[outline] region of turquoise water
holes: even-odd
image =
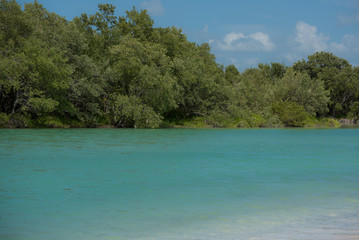
[[[23,240],[59,240],[66,239],[89,240],[128,240],[132,239],[189,240],[234,239],[238,240],[305,239],[325,240],[336,239],[359,239],[359,129],[315,130],[289,129],[227,130],[199,130],[171,129],[165,130],[101,129],[33,130],[0,130],[0,239]]]

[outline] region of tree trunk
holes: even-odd
[[[16,91],[16,97],[14,102],[13,105],[11,113],[9,120],[12,119],[13,115],[15,114],[17,105],[19,101],[19,93],[20,92]]]

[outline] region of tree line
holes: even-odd
[[[320,52],[310,55],[307,60],[301,60],[290,66],[278,63],[264,64],[239,72],[234,65],[224,66],[217,63],[207,43],[199,44],[188,41],[182,30],[175,27],[159,28],[154,27],[154,22],[145,10],[138,11],[134,8],[119,17],[115,14],[115,6],[108,4],[99,4],[97,13],[90,15],[84,14],[69,21],[46,9],[37,1],[22,6],[14,0],[0,0],[0,127],[93,127],[110,126],[119,127],[152,128],[187,125],[222,127],[299,127],[324,124],[335,125],[334,118],[342,118],[359,119],[359,67],[354,67],[346,60],[326,52]]]

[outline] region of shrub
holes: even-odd
[[[5,113],[0,113],[0,128],[4,128],[8,127],[9,117],[10,116]]]
[[[309,128],[339,128],[341,125],[339,121],[332,118],[326,118],[318,119],[312,116],[308,118],[307,119],[304,127]]]
[[[52,116],[43,116],[36,119],[31,122],[31,127],[42,128],[66,128],[70,127],[68,125],[63,123],[59,118]]]
[[[276,102],[272,105],[272,109],[273,113],[278,115],[280,120],[281,120],[286,127],[303,127],[305,124],[308,117],[308,115],[305,111],[304,107],[294,102],[285,102],[279,101],[281,102]]]
[[[158,115],[151,107],[147,105],[142,103],[140,99],[134,96],[130,97],[122,95],[112,95],[112,112],[114,125],[118,127],[123,127],[146,128],[158,128],[162,122],[162,116]]]
[[[359,118],[359,102],[357,101],[353,103],[350,107],[350,112],[348,113],[348,117],[352,119],[356,122],[358,122]]]
[[[218,110],[213,110],[210,115],[208,115],[205,119],[208,124],[214,126],[212,127],[221,128],[230,127],[232,124],[233,120],[231,114],[227,112],[225,112]]]

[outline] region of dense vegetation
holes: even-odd
[[[189,42],[181,30],[174,27],[168,28],[154,28],[153,21],[146,11],[138,11],[134,8],[126,13],[125,17],[115,15],[115,6],[108,4],[100,4],[98,13],[91,15],[84,14],[69,21],[47,10],[36,1],[22,7],[14,0],[0,0],[0,127],[98,127],[103,126],[153,128],[176,125],[193,126],[238,127],[267,127],[286,126],[293,127],[328,125],[335,125],[336,121],[331,118],[359,119],[359,67],[353,67],[345,60],[325,52],[316,53],[290,67],[279,63],[261,64],[256,68],[248,69],[241,73],[232,65],[225,67],[217,64],[208,44],[199,45]]]

